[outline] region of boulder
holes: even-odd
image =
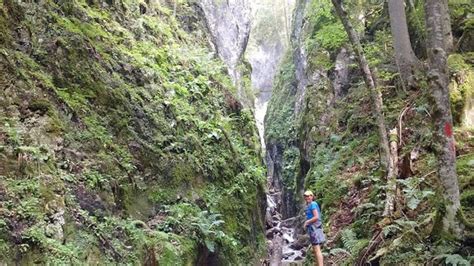
[[[280,233],[280,229],[278,227],[274,227],[269,229],[266,231],[266,237],[269,238],[273,238],[273,237],[276,233]]]
[[[310,245],[309,236],[307,235],[298,235],[297,240],[292,243],[291,243],[289,247],[296,250],[300,250],[305,248],[306,247]]]

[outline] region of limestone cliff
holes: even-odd
[[[8,263],[73,264],[83,263],[92,264],[125,263],[154,265],[183,264],[233,264],[256,261],[265,249],[263,237],[264,185],[265,178],[255,124],[251,111],[242,107],[232,75],[228,77],[226,65],[213,52],[209,42],[210,15],[192,1],[52,0],[29,1],[0,0],[0,261]],[[240,43],[245,46],[244,32]],[[228,61],[234,68],[237,61]]]

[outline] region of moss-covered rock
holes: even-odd
[[[474,126],[474,70],[473,65],[468,63],[464,56],[460,54],[451,54],[448,59],[448,63],[451,74],[453,78],[450,87],[450,96],[452,107],[454,123],[468,127]]]
[[[85,262],[92,264],[124,263],[135,264],[152,263],[189,265],[214,260],[231,264],[247,263],[258,259],[264,252],[263,215],[256,206],[263,206],[263,186],[265,178],[254,121],[248,110],[229,107],[229,98],[236,102],[233,88],[222,63],[213,57],[207,44],[205,27],[191,2],[178,1],[175,15],[172,7],[160,2],[120,1],[50,1],[28,2],[8,0],[0,2],[0,83],[5,89],[0,92],[0,177],[0,260],[9,263],[75,264]],[[236,197],[239,204],[230,203]],[[194,24],[188,28],[191,17]]]

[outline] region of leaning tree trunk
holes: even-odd
[[[388,3],[391,31],[393,38],[396,62],[404,85],[415,86],[413,77],[417,69],[419,69],[421,64],[413,51],[410,40],[407,23],[404,2],[404,0],[389,0]]]
[[[396,190],[396,183],[391,182],[396,178],[396,171],[395,169],[396,165],[390,155],[390,151],[385,124],[385,119],[382,110],[383,103],[380,91],[376,88],[374,80],[366,59],[357,34],[349,20],[347,13],[344,9],[340,0],[331,0],[341,21],[347,33],[357,56],[359,66],[362,70],[364,74],[364,78],[366,85],[370,91],[374,108],[374,112],[377,120],[379,135],[379,144],[381,151],[381,161],[387,173],[387,181],[392,185],[387,192],[386,205],[384,215],[389,217],[393,211],[393,197],[390,195],[394,195]]]
[[[395,129],[390,130],[390,158],[391,164],[388,164],[394,166],[389,170],[389,174],[387,176],[387,184],[386,199],[385,206],[383,214],[384,217],[388,217],[392,216],[395,206],[396,195],[397,193],[396,178],[398,175],[398,133],[397,128],[393,128]]]
[[[460,199],[456,168],[455,142],[454,142],[452,117],[450,108],[449,87],[449,80],[447,62],[447,50],[445,38],[446,34],[446,17],[447,10],[441,0],[426,0],[425,5],[425,18],[427,29],[427,48],[429,64],[429,69],[428,78],[432,96],[434,101],[433,116],[435,127],[435,146],[438,162],[438,173],[444,190],[443,194],[445,201],[445,212],[441,213],[443,224],[443,231],[448,232],[459,238],[462,238],[463,228],[457,215],[460,210]]]
[[[376,88],[374,80],[366,59],[356,31],[353,28],[348,18],[347,13],[342,6],[341,0],[331,0],[341,21],[348,35],[358,59],[359,66],[363,72],[366,85],[370,91],[371,96],[374,108],[374,111],[377,121],[380,140],[379,144],[381,149],[381,158],[382,164],[387,170],[391,168],[389,165],[390,163],[390,152],[384,116],[382,110],[382,99],[380,91]]]

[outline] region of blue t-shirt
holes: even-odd
[[[306,220],[313,218],[313,210],[316,209],[318,213],[318,221],[316,222],[322,222],[322,217],[319,205],[316,202],[312,201],[311,203],[307,205],[306,212]]]

